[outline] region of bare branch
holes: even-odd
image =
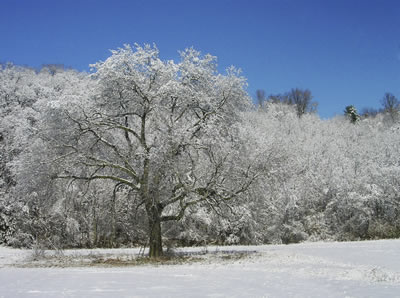
[[[81,180],[90,181],[100,179],[108,180],[112,180],[130,186],[132,189],[139,190],[136,185],[129,181],[122,178],[109,175],[95,175],[87,177],[83,176],[69,175],[58,175],[53,178],[55,179],[70,179]]]

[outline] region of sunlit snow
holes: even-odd
[[[250,246],[193,248],[178,249],[177,252],[204,256],[201,261],[176,265],[146,265],[117,267],[95,266],[55,268],[51,267],[30,268],[32,252],[5,248],[0,248],[0,297],[326,297],[398,297],[400,292],[400,240],[382,240],[380,241],[329,243],[308,243],[293,245]],[[65,250],[63,256],[79,257],[83,258],[98,255],[118,257],[138,254],[138,249],[97,250]],[[250,252],[246,258],[223,258],[218,256],[236,252]]]

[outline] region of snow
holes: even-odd
[[[245,246],[185,248],[177,251],[202,257],[202,261],[171,265],[145,265],[116,267],[97,266],[65,267],[32,267],[31,252],[0,247],[0,297],[326,297],[400,297],[400,240],[379,240],[381,241],[329,243],[306,243],[294,245]],[[89,258],[94,255],[120,257],[139,254],[139,249],[118,249],[116,250],[68,250],[63,252],[63,256]],[[221,256],[235,256],[234,252],[249,252],[245,258],[230,258]],[[203,255],[206,250],[209,254]]]

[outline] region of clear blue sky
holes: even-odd
[[[265,89],[267,94],[285,92],[294,87],[310,89],[319,105],[319,113],[324,118],[343,113],[345,105],[354,104],[359,110],[363,107],[379,107],[384,92],[391,92],[400,98],[400,1],[396,0],[248,0],[164,0],[134,0],[130,1],[106,0],[0,0],[1,15],[0,20],[0,62],[9,62],[36,67],[51,63],[63,64],[81,70],[88,70],[88,64],[107,58],[110,54],[108,50],[120,47],[125,43],[156,43],[161,53],[161,57],[167,59],[178,59],[177,51],[192,46],[204,53],[217,55],[221,71],[231,65],[241,68],[249,84],[248,92],[254,97],[257,89]]]

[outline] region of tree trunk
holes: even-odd
[[[98,238],[98,228],[97,219],[96,210],[94,206],[92,208],[92,215],[93,227],[92,225],[93,239],[92,246],[96,247],[97,246]]]
[[[162,242],[161,233],[161,215],[155,208],[150,212],[149,217],[149,229],[150,227],[149,234],[150,238],[149,245],[149,257],[152,258],[158,258],[163,256]]]

